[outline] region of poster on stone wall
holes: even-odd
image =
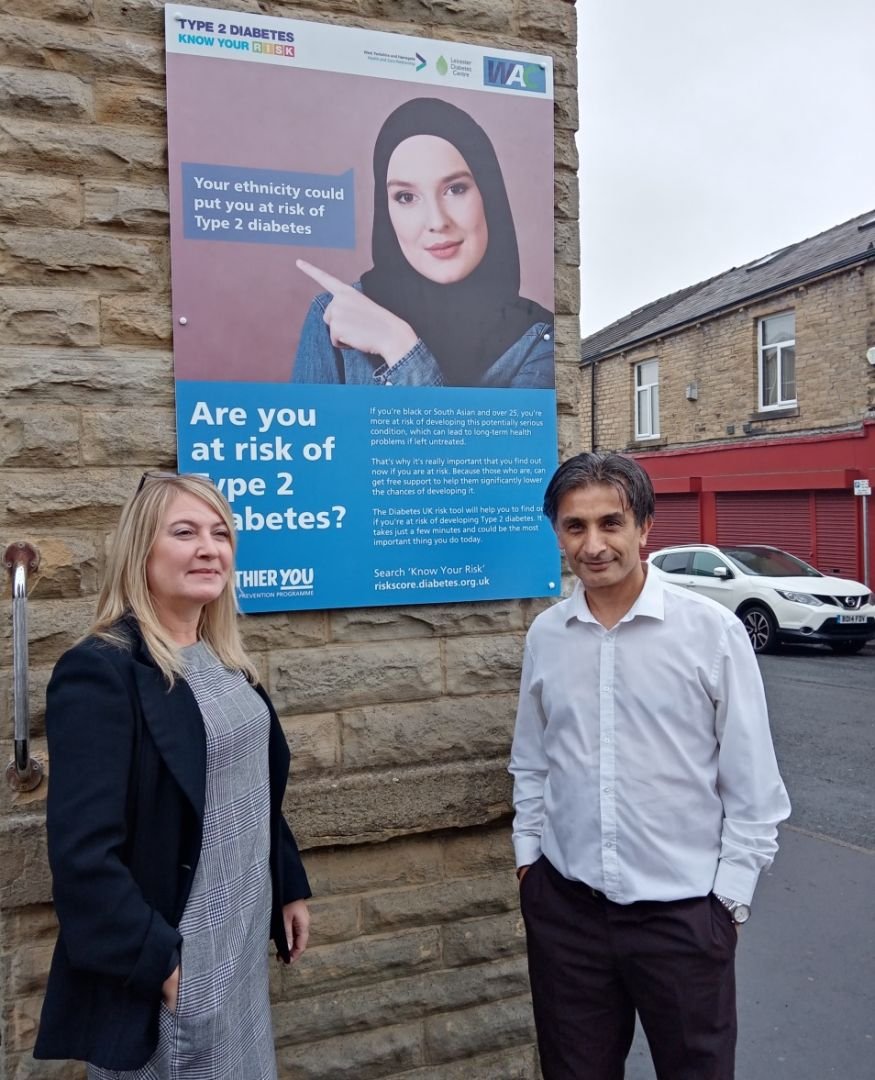
[[[179,469],[209,475],[230,500],[240,535],[237,582],[241,608],[250,612],[547,596],[559,592],[559,566],[555,537],[539,511],[544,487],[557,459],[553,343],[553,88],[551,59],[507,50],[172,3],[165,8],[172,290]]]

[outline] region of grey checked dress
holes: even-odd
[[[268,988],[268,949],[271,906],[268,749],[269,717],[267,707],[240,672],[227,670],[202,642],[183,649],[185,678],[202,712],[206,736],[206,792],[202,851],[190,895],[179,928],[182,938],[179,996],[175,1014],[161,1006],[159,1043],[149,1062],[137,1070],[121,1071],[88,1066],[88,1080],[277,1080]]]

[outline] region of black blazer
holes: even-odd
[[[122,623],[132,643],[129,650],[92,637],[67,652],[56,665],[48,688],[46,722],[51,767],[47,804],[48,854],[53,877],[53,898],[60,926],[34,1053],[35,1058],[80,1059],[110,1069],[127,1070],[142,1067],[157,1046],[161,990],[182,940],[178,928],[200,856],[205,795],[206,753],[202,717],[189,685],[179,678],[171,691],[146,649],[134,621]],[[277,715],[263,689],[256,687],[270,710],[269,752],[272,901],[271,932],[279,957],[290,960],[282,916],[282,905],[311,895],[296,843],[280,811],[291,757]]]

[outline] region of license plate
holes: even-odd
[[[854,624],[865,624],[867,621],[867,616],[860,614],[855,614],[851,615],[842,615],[838,616],[838,623],[843,625]]]

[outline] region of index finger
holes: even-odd
[[[302,259],[296,261],[296,266],[315,281],[324,289],[334,294],[336,294],[352,287],[325,271],[317,267]]]

